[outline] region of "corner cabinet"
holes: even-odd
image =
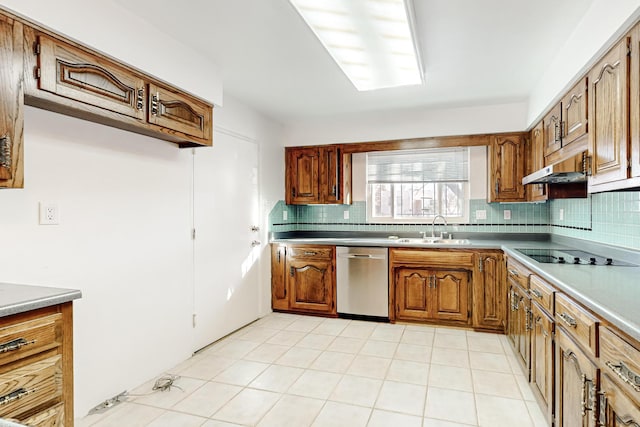
[[[273,243],[271,264],[272,268],[272,308],[276,310],[332,316],[337,316],[335,298],[336,293],[335,256],[335,246],[288,245]]]
[[[327,146],[293,147],[285,148],[285,162],[286,166],[285,177],[285,200],[287,204],[351,204],[351,154],[344,154],[341,145],[329,145]]]
[[[493,137],[488,152],[489,192],[489,202],[521,202],[526,201],[525,195],[525,191],[522,181],[525,169],[525,136],[522,134],[512,134],[508,135],[497,135]]]
[[[473,273],[473,306],[472,310],[473,316],[473,326],[477,329],[486,329],[504,332],[505,328],[506,308],[505,298],[506,292],[504,285],[504,278],[503,257],[500,251],[493,252],[484,252],[476,253],[476,258],[475,267]]]
[[[3,70],[0,74],[0,188],[22,188],[24,184],[23,130],[23,27],[21,23],[0,14],[0,66]]]

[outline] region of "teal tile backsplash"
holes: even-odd
[[[449,225],[449,231],[480,232],[549,233],[640,250],[640,191],[632,192],[615,192],[594,194],[585,199],[559,199],[544,203],[489,204],[484,199],[474,199],[470,201],[470,218],[468,224]],[[366,203],[362,201],[347,205],[307,205],[303,206],[287,205],[283,201],[279,201],[272,210],[269,216],[271,231],[275,232],[294,231],[360,231],[419,232],[425,230],[425,224],[374,224],[366,222]],[[480,220],[475,219],[475,210],[485,210],[487,218]],[[504,220],[504,210],[511,210],[511,220]],[[285,211],[288,219],[282,219]],[[348,219],[343,218],[348,211]]]

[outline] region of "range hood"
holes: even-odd
[[[522,181],[523,185],[532,184],[566,184],[587,182],[587,155],[584,151],[583,153],[559,163],[552,164],[524,177]]]

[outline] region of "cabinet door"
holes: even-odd
[[[477,264],[473,274],[473,306],[472,310],[473,316],[473,325],[477,328],[485,328],[504,331],[505,323],[505,303],[503,285],[504,281],[503,276],[504,274],[502,266],[502,255],[498,253],[477,254]]]
[[[627,131],[628,112],[627,107],[628,81],[627,75],[628,49],[626,37],[621,42],[611,49],[601,61],[593,67],[588,77],[589,85],[589,148],[591,159],[592,175],[588,181],[590,186],[626,179],[628,162]]]
[[[321,191],[323,203],[341,203],[343,194],[342,189],[342,150],[337,146],[329,146],[320,148],[321,158]]]
[[[434,278],[430,270],[423,268],[396,268],[394,275],[395,294],[396,304],[396,319],[421,320],[432,319],[433,317],[431,300],[432,296],[430,291],[434,284]]]
[[[640,177],[640,23],[634,27],[631,33],[630,50],[631,48],[630,69],[630,128],[631,150],[631,177]]]
[[[562,101],[562,119],[561,128],[562,148],[576,140],[587,134],[587,84],[586,78],[579,81],[565,96]]]
[[[0,188],[23,188],[23,112],[24,96],[22,88],[23,72],[22,24],[14,22],[4,16],[0,16],[0,64],[4,64],[0,76]]]
[[[552,318],[536,303],[532,303],[531,310],[532,310],[533,328],[531,334],[531,383],[540,403],[543,405],[543,411],[547,416],[547,420],[550,426],[552,417],[553,373],[553,361],[554,359],[553,348],[554,323]]]
[[[120,67],[115,63],[104,57],[99,57],[71,45],[42,34],[38,36],[39,51],[38,58],[38,65],[40,72],[38,83],[39,89],[73,100],[94,106],[139,120],[144,121],[146,116],[145,105],[146,96],[145,81],[140,77]]]
[[[582,349],[565,333],[562,327],[557,328],[556,355],[555,390],[556,407],[555,414],[558,426],[573,426],[590,427],[595,426],[597,395],[596,393],[599,371]]]
[[[287,295],[286,278],[286,245],[271,244],[271,282],[272,308],[275,310],[286,310],[289,308],[289,304]]]
[[[541,122],[532,129],[530,137],[531,142],[529,147],[530,153],[528,159],[529,159],[527,175],[541,169],[544,167],[544,150],[545,146],[544,131],[544,122]],[[526,186],[527,195],[528,201],[540,201],[547,200],[547,186],[544,184],[531,184]]]
[[[149,84],[149,111],[148,122],[160,126],[169,131],[175,131],[205,140],[212,141],[212,110],[208,105],[182,93],[177,93],[161,86]]]
[[[286,154],[286,204],[301,204],[318,203],[320,199],[319,188],[319,179],[320,165],[319,150],[316,146],[311,148],[299,148],[287,149]]]
[[[561,148],[561,115],[562,111],[560,103],[558,104],[543,118],[544,128],[544,155],[545,157],[558,150]]]
[[[333,263],[329,260],[316,260],[289,258],[287,261],[287,268],[289,271],[288,281],[287,285],[290,293],[290,308],[296,310],[319,312],[330,314],[335,314],[334,291],[335,285]]]
[[[515,135],[502,135],[494,137],[490,150],[491,177],[490,184],[490,202],[525,201],[525,192],[522,180],[524,173],[525,162],[524,161],[525,148],[523,136],[519,134]]]
[[[599,398],[599,426],[608,427],[623,427],[636,426],[640,425],[640,402],[636,399],[629,398],[625,392],[606,374],[602,376]]]
[[[508,321],[507,328],[508,338],[515,350],[526,377],[529,379],[530,369],[530,336],[529,332],[530,324],[530,301],[522,289],[517,285],[510,281],[510,291],[509,289],[510,306],[508,314]]]
[[[470,316],[468,304],[469,304],[469,279],[470,273],[467,271],[445,270],[433,270],[432,275],[433,288],[432,291],[434,295],[432,299],[434,305],[433,310],[433,318],[438,320],[457,321],[467,323]]]

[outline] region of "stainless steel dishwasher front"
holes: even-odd
[[[388,298],[388,249],[377,247],[344,247],[338,246],[336,250],[337,264],[337,313],[342,314],[389,318]]]

